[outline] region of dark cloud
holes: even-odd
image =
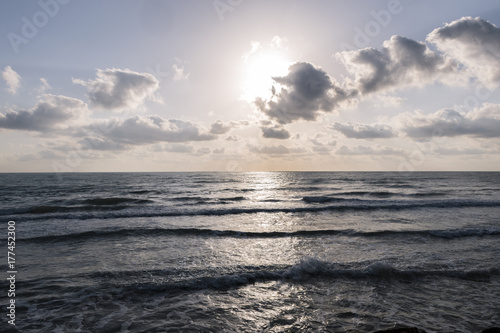
[[[442,109],[432,114],[412,113],[407,113],[400,115],[397,119],[401,122],[403,131],[410,137],[415,138],[427,138],[443,136],[447,137],[464,136],[468,136],[486,138],[500,137],[500,105],[487,103],[480,109],[476,109],[468,113],[463,114],[451,109]]]
[[[395,88],[406,85],[421,85],[454,72],[457,64],[440,54],[429,49],[425,43],[420,42],[400,36],[394,36],[389,40],[384,42],[382,49],[369,48],[353,51],[349,51],[338,53],[335,56],[342,61],[348,71],[354,78],[353,85],[355,89],[363,94],[367,94],[389,89]]]
[[[123,70],[117,69],[110,69],[102,70],[98,69],[95,80],[86,81],[78,79],[73,79],[74,83],[83,85],[87,88],[88,96],[93,106],[105,109],[117,109],[134,108],[141,104],[146,98],[151,97],[158,88],[159,82],[154,76],[148,73],[140,73],[131,71],[127,69]]]
[[[332,80],[324,70],[306,62],[297,62],[289,67],[288,75],[283,77],[274,77],[273,80],[283,86],[281,90],[274,95],[269,101],[258,98],[255,102],[256,106],[264,113],[281,124],[286,124],[301,119],[312,121],[316,119],[320,112],[331,112],[337,105],[341,101],[347,98],[346,93],[340,88],[334,84]]]
[[[63,125],[74,121],[80,119],[89,114],[87,106],[83,101],[73,98],[56,95],[44,95],[37,103],[34,108],[27,110],[9,110],[4,114],[0,114],[0,128],[34,131],[46,131],[59,128]]]
[[[349,122],[343,124],[336,122],[329,126],[333,130],[341,132],[345,136],[349,138],[362,139],[370,139],[387,138],[391,138],[397,136],[396,132],[389,126],[385,125],[376,124],[372,125],[361,124]]]
[[[290,133],[284,128],[278,125],[276,125],[272,127],[261,127],[262,132],[264,138],[285,139],[291,138],[290,137]]]
[[[203,133],[201,129],[195,124],[190,122],[172,119],[168,120],[156,115],[148,116],[136,116],[125,119],[115,119],[97,122],[87,128],[87,130],[98,132],[114,142],[127,145],[136,145],[149,144],[163,142],[179,142],[200,141],[215,140],[217,136],[207,133]]]

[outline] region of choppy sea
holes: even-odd
[[[0,249],[7,254],[7,221],[15,221],[16,243],[16,326],[8,325],[6,314],[8,282],[2,278],[0,298],[3,310],[0,331],[25,332],[369,332],[401,325],[420,327],[428,332],[474,332],[500,324],[500,173],[404,172],[257,172],[253,173],[82,173],[56,174],[0,174]],[[2,266],[7,277],[7,257],[2,254]]]

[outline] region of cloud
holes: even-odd
[[[462,85],[470,82],[469,79],[475,77],[488,82],[500,82],[500,28],[489,22],[480,18],[464,17],[432,31],[423,42],[396,35],[385,41],[380,48],[367,47],[363,49],[336,53],[335,57],[343,63],[349,75],[340,85],[322,69],[307,62],[298,62],[290,66],[287,75],[273,78],[276,85],[272,87],[273,96],[269,99],[257,98],[254,102],[257,108],[271,119],[281,124],[286,124],[301,120],[314,121],[323,112],[331,112],[339,107],[341,103],[356,103],[361,96],[408,87],[420,87],[438,82],[450,85]],[[373,133],[366,129],[358,133],[350,133],[354,136],[392,137],[396,133]],[[382,95],[382,102],[394,105],[401,103],[402,99]],[[342,128],[347,134],[349,129]]]
[[[485,103],[482,108],[476,109],[468,113],[462,114],[452,109],[443,109],[431,114],[423,114],[419,112],[401,114],[396,119],[400,122],[402,129],[409,137],[416,138],[429,138],[439,136],[451,137],[460,136],[469,136],[481,138],[487,138],[500,137],[500,104],[495,104]]]
[[[73,83],[82,85],[87,88],[88,96],[91,102],[91,105],[100,108],[113,110],[117,109],[132,108],[136,107],[143,103],[146,98],[153,98],[153,93],[159,88],[159,81],[152,75],[148,73],[140,73],[131,71],[127,69],[123,70],[119,69],[110,69],[102,70],[98,69],[95,80],[84,81],[79,79],[73,79]]]
[[[348,138],[363,139],[368,139],[391,138],[397,136],[396,132],[389,126],[385,125],[378,124],[368,125],[350,122],[343,124],[336,122],[329,126],[332,130],[338,131]]]
[[[282,155],[296,153],[303,153],[307,151],[304,148],[298,147],[289,148],[282,145],[274,146],[276,145],[270,146],[256,146],[248,144],[247,146],[250,152],[257,153],[255,154],[277,155]]]
[[[378,145],[374,147],[368,146],[360,146],[348,147],[344,145],[337,149],[335,153],[339,155],[398,155],[403,154],[403,150],[399,149],[395,149],[390,147],[385,147]]]
[[[190,74],[184,72],[185,68],[182,66],[178,66],[175,64],[173,65],[174,75],[174,81],[188,80]]]
[[[316,146],[316,145],[312,147],[312,150],[317,153],[322,154],[328,154],[332,151],[334,147],[332,146]]]
[[[227,139],[224,140],[228,141],[232,141],[236,142],[240,140],[240,138],[234,135],[231,135],[225,138]]]
[[[488,82],[500,82],[500,28],[489,22],[481,18],[463,17],[431,32],[427,38],[428,41],[435,44],[438,49],[449,54],[468,67],[472,76],[476,76],[481,80]]]
[[[3,73],[2,71],[2,76],[6,83],[8,87],[8,91],[12,94],[16,94],[18,89],[20,85],[21,78],[19,74],[13,70],[10,66],[5,66]]]
[[[65,157],[66,156],[48,149],[44,149],[34,154],[27,154],[19,155],[17,160],[20,161],[36,161],[42,159],[60,159]]]
[[[193,153],[195,148],[191,145],[184,144],[178,143],[171,143],[169,144],[158,145],[155,147],[155,151],[163,151],[177,153]]]
[[[78,142],[87,149],[103,151],[113,151],[128,150],[130,147],[124,144],[115,142],[107,138],[93,136],[91,137],[86,137]]]
[[[193,154],[196,156],[200,156],[210,154],[211,151],[210,148],[204,147],[202,148],[197,149],[195,153]]]
[[[291,138],[290,137],[290,133],[284,128],[278,125],[276,125],[272,127],[261,127],[262,132],[264,138],[285,139]]]
[[[102,121],[98,121],[88,127],[87,130],[96,131],[100,133],[114,142],[129,145],[139,145],[163,142],[179,142],[202,141],[215,140],[217,136],[207,133],[203,133],[199,126],[191,122],[172,119],[168,120],[156,115],[142,116],[139,115],[125,119],[114,119]]]
[[[497,154],[500,152],[499,149],[492,149],[470,148],[450,148],[438,147],[434,152],[435,154],[444,155],[474,155],[493,154]]]
[[[214,149],[212,153],[215,154],[224,154],[225,152],[225,148],[217,148],[219,149]]]
[[[66,124],[73,122],[82,118],[90,113],[86,105],[83,101],[73,98],[57,95],[52,95],[48,94],[43,96],[31,110],[8,110],[6,114],[0,114],[0,128],[14,129],[32,131],[45,131],[60,128],[62,124]]]
[[[315,152],[321,154],[329,154],[334,148],[337,144],[337,142],[335,141],[331,141],[327,143],[320,142],[319,139],[325,136],[319,133],[313,138],[309,138],[308,140],[313,144],[312,149]]]
[[[247,126],[251,124],[247,121],[241,120],[243,121],[231,121],[227,123],[225,123],[220,120],[219,120],[214,123],[211,124],[211,126],[210,133],[216,135],[225,134],[231,130],[231,129],[240,127],[241,126]]]
[[[359,50],[336,53],[336,58],[342,61],[348,71],[354,77],[354,82],[349,83],[362,94],[366,94],[407,86],[420,86],[434,80],[443,79],[448,75],[453,74],[457,67],[453,61],[443,55],[429,49],[425,43],[396,35],[384,42],[382,49],[368,48]]]
[[[216,135],[225,134],[230,131],[233,127],[233,125],[231,124],[225,124],[221,121],[219,120],[216,122],[211,124],[211,126],[210,133]]]
[[[266,115],[282,124],[290,123],[300,119],[311,121],[316,119],[320,111],[326,112],[330,112],[343,100],[347,98],[346,92],[337,86],[326,72],[310,63],[304,62],[297,62],[289,67],[289,71],[287,75],[282,77],[274,77],[273,80],[282,86],[281,91],[276,93],[269,101],[258,98],[255,103],[259,110],[266,114]]]
[[[37,90],[39,94],[45,94],[46,91],[52,89],[52,88],[48,82],[45,78],[40,78],[40,80],[41,84]]]

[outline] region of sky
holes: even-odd
[[[286,171],[500,171],[500,3],[496,0],[473,1],[381,0],[370,1],[302,0],[37,0],[39,1],[0,1],[0,172]]]

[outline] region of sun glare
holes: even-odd
[[[252,102],[258,97],[264,98],[266,99],[272,97],[272,87],[277,85],[276,84],[271,77],[283,76],[286,75],[290,64],[280,53],[269,53],[259,52],[261,53],[253,54],[246,59],[245,60],[245,65],[242,89],[243,90],[242,99]]]

